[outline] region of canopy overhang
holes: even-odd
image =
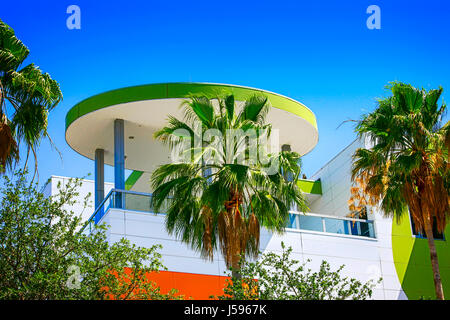
[[[271,123],[273,129],[278,129],[280,144],[289,144],[292,150],[304,155],[312,150],[318,142],[318,133],[316,119],[312,111],[301,103],[290,98],[264,90],[240,86],[204,83],[164,83],[122,88],[99,94],[82,101],[73,107],[66,115],[66,141],[73,150],[90,159],[95,159],[95,149],[104,149],[104,163],[114,166],[114,119],[124,119],[125,168],[150,173],[158,166],[170,162],[169,149],[153,138],[153,133],[166,125],[169,114],[183,120],[183,110],[179,107],[189,96],[202,94],[212,98],[226,94],[234,94],[236,102],[241,102],[253,95],[260,94],[267,96],[272,106],[266,120]]]

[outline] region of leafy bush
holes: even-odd
[[[148,279],[148,274],[165,268],[160,261],[161,255],[156,251],[161,247],[140,248],[123,239],[113,244],[108,243],[104,226],[97,227],[90,235],[83,233],[81,218],[65,208],[72,206],[78,194],[76,190],[81,184],[79,179],[71,180],[66,186],[59,186],[59,195],[47,198],[32,185],[27,183],[24,172],[19,171],[11,178],[3,176],[4,183],[0,190],[0,299],[169,299],[182,298],[173,290],[166,294],[162,294],[159,287]]]
[[[377,283],[370,279],[367,283],[362,283],[358,280],[342,276],[343,265],[333,272],[328,262],[322,261],[319,270],[315,272],[306,268],[306,264],[290,258],[292,247],[286,248],[282,242],[282,254],[278,255],[272,252],[263,254],[257,262],[248,262],[241,259],[240,273],[239,277],[232,277],[228,281],[223,295],[215,298],[223,300],[254,300],[258,299],[269,300],[334,300],[353,299],[357,300],[370,298]]]

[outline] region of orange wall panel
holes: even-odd
[[[173,289],[177,289],[179,294],[184,296],[187,299],[191,298],[195,300],[209,300],[211,295],[216,296],[223,295],[223,290],[226,285],[226,281],[230,277],[199,274],[186,273],[167,271],[161,271],[159,272],[149,273],[147,276],[149,280],[154,281],[161,289],[161,293],[166,293]]]

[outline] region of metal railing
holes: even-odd
[[[85,228],[86,231],[91,232],[93,226],[99,223],[108,210],[112,208],[129,210],[143,212],[149,212],[154,213],[151,203],[152,196],[151,194],[119,189],[112,189],[107,195],[87,221]]]
[[[336,234],[372,238],[376,238],[374,225],[374,221],[368,220],[340,217],[321,215],[310,213],[304,214],[297,211],[290,211],[290,215],[289,220],[286,226],[287,229],[311,231],[332,234]],[[130,210],[134,211],[155,213],[151,205],[152,194],[116,189],[112,189],[90,217],[85,228],[86,231],[91,232],[93,226],[99,223],[108,210],[112,208]]]

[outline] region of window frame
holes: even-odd
[[[409,218],[411,233],[412,237],[420,239],[423,239],[428,240],[427,236],[426,235],[422,235],[419,233],[415,234],[416,232],[415,228],[415,224],[413,223],[413,219],[411,214],[409,208],[408,209]],[[446,241],[445,233],[443,233],[441,234],[442,238],[440,237],[435,237],[434,230],[433,231],[433,240],[444,241]],[[433,228],[434,226],[435,220],[434,222],[433,220]]]

